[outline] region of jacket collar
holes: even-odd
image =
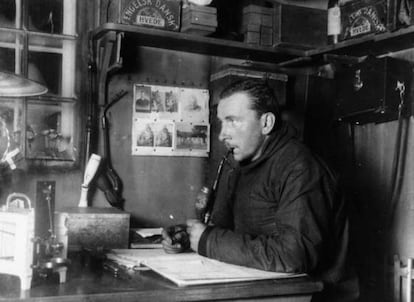
[[[269,136],[267,140],[264,141],[263,150],[261,155],[257,160],[253,161],[240,162],[239,165],[242,170],[249,170],[255,167],[264,161],[265,161],[284,146],[285,146],[288,141],[296,137],[296,132],[294,128],[287,123],[285,121],[280,128],[275,131]]]

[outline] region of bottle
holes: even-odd
[[[341,0],[329,0],[328,4],[327,19],[327,26],[328,44],[334,44],[338,43],[338,39],[341,32],[341,14],[339,2]]]
[[[196,215],[197,219],[198,219],[203,222],[205,221],[205,218],[209,200],[210,189],[208,187],[204,186],[203,185],[197,195],[195,205]]]

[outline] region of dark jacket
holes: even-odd
[[[328,284],[336,284],[344,275],[348,241],[348,224],[344,200],[338,188],[338,179],[322,161],[311,153],[300,141],[296,139],[288,126],[284,125],[281,129],[273,133],[266,143],[261,157],[254,162],[242,163],[236,168],[228,170],[227,177],[222,178],[212,216],[213,226],[209,226],[201,236],[198,249],[201,255],[231,263],[270,271],[306,273],[320,278]]]

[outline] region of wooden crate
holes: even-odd
[[[100,24],[107,23],[107,22],[128,24],[140,26],[149,27],[173,31],[179,31],[181,15],[181,2],[178,0],[160,0],[152,1],[130,0],[119,0],[115,1],[111,0],[102,0],[100,6]]]
[[[388,9],[389,1],[387,0],[358,0],[354,1],[350,1],[340,6],[341,10],[341,33],[338,40],[346,40],[356,38],[370,34],[382,33],[394,27],[392,14],[395,14],[390,10]]]

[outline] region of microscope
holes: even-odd
[[[54,273],[59,273],[59,282],[62,283],[66,282],[66,274],[69,261],[66,257],[67,251],[63,242],[59,241],[55,231],[51,202],[52,196],[51,197],[52,191],[51,186],[44,188],[45,201],[47,201],[49,226],[49,235],[44,238],[37,236],[33,239],[34,245],[34,259],[32,267],[36,276],[42,278],[46,278]]]

